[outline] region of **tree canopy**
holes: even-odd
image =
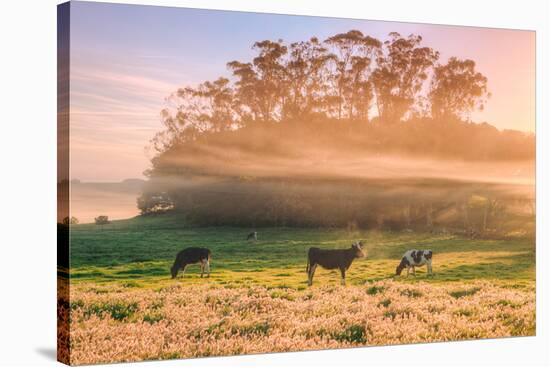
[[[248,61],[231,61],[226,64],[230,75],[193,86],[182,87],[167,98],[167,107],[160,113],[165,129],[151,140],[158,153],[165,151],[172,145],[187,141],[193,141],[203,134],[234,130],[257,123],[278,123],[282,122],[305,123],[314,120],[331,120],[335,122],[357,122],[366,123],[377,121],[388,124],[420,117],[438,119],[463,118],[476,109],[482,109],[489,96],[486,77],[476,70],[474,61],[451,58],[445,63],[440,63],[438,51],[423,45],[421,36],[412,34],[406,37],[392,31],[383,42],[355,29],[329,37],[324,42],[315,37],[288,45],[281,41],[262,40],[251,45],[257,56]]]
[[[442,61],[438,51],[425,45],[421,36],[413,34],[405,36],[392,31],[385,40],[378,40],[355,29],[320,40],[315,37],[288,44],[281,40],[262,40],[251,45],[255,55],[249,60],[234,60],[227,63],[227,74],[214,80],[180,88],[167,98],[161,117],[164,129],[151,140],[155,150],[146,190],[137,202],[142,214],[178,209],[203,224],[343,225],[355,221],[371,227],[387,221],[393,215],[399,223],[411,224],[413,211],[418,211],[418,223],[432,222],[432,211],[446,212],[452,205],[455,221],[463,221],[465,203],[474,191],[494,200],[493,191],[472,183],[464,186],[439,182],[431,189],[426,189],[422,180],[417,182],[418,188],[411,189],[408,182],[391,181],[412,176],[463,180],[461,175],[440,161],[452,161],[484,164],[493,171],[509,162],[533,162],[535,154],[535,135],[511,130],[499,130],[488,123],[473,123],[469,117],[472,112],[483,108],[490,96],[487,78],[477,70],[475,62],[454,57]],[[518,172],[530,172],[529,163]]]

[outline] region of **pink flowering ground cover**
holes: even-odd
[[[305,289],[283,288],[259,286],[243,287],[222,286],[211,283],[185,285],[180,283],[157,288],[129,288],[116,284],[100,285],[88,283],[71,286],[70,317],[70,330],[71,363],[84,364],[229,355],[414,343],[535,335],[535,298],[534,285],[518,287],[486,281],[475,281],[467,284],[455,283],[438,284],[420,280],[412,284],[389,279],[344,287],[336,285],[319,285]]]

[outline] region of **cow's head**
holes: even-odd
[[[396,276],[402,275],[401,274],[404,268],[404,266],[402,266],[401,262],[396,268]]]
[[[360,258],[365,257],[367,256],[365,251],[364,250],[364,245],[362,241],[358,241],[360,242],[354,242],[352,245],[352,249],[356,250],[355,251],[355,257]]]
[[[178,271],[178,267],[174,265],[170,268],[172,279],[175,279],[177,275]]]
[[[396,268],[396,276],[402,275],[401,274],[404,268],[406,268],[409,264],[408,259],[407,261],[406,257],[403,257],[400,263]]]

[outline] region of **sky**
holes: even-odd
[[[253,57],[252,43],[266,39],[274,40],[281,39],[288,43],[305,40],[315,36],[322,40],[332,35],[354,29],[382,40],[391,32],[398,32],[403,35],[418,34],[423,37],[423,44],[439,51],[441,63],[452,56],[475,60],[477,69],[489,79],[488,86],[492,95],[483,111],[472,114],[472,120],[478,122],[486,121],[500,129],[512,129],[535,132],[535,32],[528,31],[315,17],[220,11],[167,7],[84,2],[71,2],[70,50],[70,110],[71,178],[86,181],[118,181],[128,178],[144,178],[142,172],[149,167],[152,154],[148,149],[150,139],[161,129],[160,112],[165,106],[165,98],[180,87],[230,75],[225,63],[232,60],[247,61]]]

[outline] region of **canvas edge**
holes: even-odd
[[[70,201],[69,160],[69,132],[70,82],[70,1],[57,5],[57,360],[62,363],[70,365],[71,361],[70,354],[70,316],[69,251]]]

